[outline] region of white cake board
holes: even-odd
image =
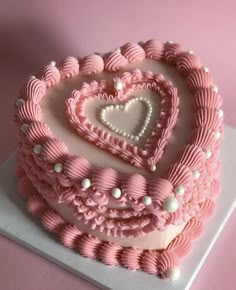
[[[0,233],[30,249],[99,287],[103,289],[124,290],[150,290],[154,289],[169,290],[180,290],[189,289],[194,279],[199,271],[230,215],[235,207],[236,202],[235,198],[236,188],[235,183],[236,161],[235,155],[236,151],[236,130],[226,126],[225,129],[225,139],[222,150],[221,160],[223,176],[222,181],[222,192],[217,200],[217,213],[207,222],[204,234],[197,240],[193,244],[193,250],[191,254],[185,258],[182,264],[181,275],[179,280],[173,283],[158,278],[139,271],[130,271],[120,267],[113,267],[107,266],[95,260],[84,258],[75,252],[60,245],[54,237],[43,230],[39,223],[28,214],[25,207],[25,202],[17,192],[16,181],[14,174],[15,154],[12,154],[8,160],[1,166],[0,171]]]

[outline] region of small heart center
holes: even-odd
[[[123,136],[132,140],[138,141],[144,134],[149,124],[151,118],[152,112],[152,106],[149,100],[143,97],[136,97],[129,99],[126,103],[109,105],[105,106],[101,111],[100,117],[103,124],[112,131],[119,135]]]

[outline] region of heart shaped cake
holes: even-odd
[[[180,260],[191,251],[192,241],[202,233],[205,220],[214,213],[215,207],[214,199],[220,190],[219,176],[220,170],[218,159],[223,133],[223,121],[222,100],[208,68],[202,65],[198,57],[191,51],[186,51],[178,44],[170,41],[163,43],[156,40],[150,40],[144,43],[128,43],[110,52],[103,54],[96,53],[80,59],[69,57],[58,64],[53,61],[27,80],[15,102],[16,110],[14,120],[18,129],[18,158],[16,169],[19,191],[26,200],[27,208],[32,215],[40,218],[43,227],[58,236],[62,244],[77,251],[85,257],[97,259],[108,265],[117,265],[174,280],[180,276]]]

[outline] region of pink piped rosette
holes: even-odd
[[[26,201],[29,212],[40,219],[44,228],[58,236],[62,244],[77,251],[83,256],[97,259],[108,265],[119,265],[130,269],[141,270],[150,274],[173,280],[179,276],[179,262],[191,249],[192,241],[202,233],[204,221],[214,213],[215,207],[214,199],[220,190],[218,178],[220,166],[217,160],[221,142],[223,137],[223,122],[222,99],[207,67],[202,67],[199,59],[190,51],[183,51],[180,45],[169,41],[164,44],[156,40],[150,40],[144,43],[128,43],[116,50],[103,55],[95,54],[87,56],[79,60],[73,57],[68,57],[59,64],[52,62],[35,75],[27,80],[16,101],[16,110],[14,118],[19,133],[18,158],[16,169],[19,190]],[[155,177],[150,181],[140,174],[122,176],[112,168],[97,168],[82,156],[71,156],[63,140],[55,138],[47,124],[42,122],[40,102],[45,96],[48,89],[54,87],[63,79],[68,79],[81,75],[86,76],[99,73],[103,71],[116,72],[124,68],[127,64],[141,61],[147,58],[164,61],[176,67],[177,71],[184,77],[193,96],[194,112],[191,139],[182,150],[177,159],[162,177]],[[134,166],[147,169],[154,172],[158,161],[161,157],[176,122],[179,110],[177,90],[162,75],[136,70],[129,72],[125,72],[118,78],[122,85],[120,90],[114,88],[114,84],[105,81],[85,83],[68,98],[66,112],[73,127],[81,135],[101,148],[119,156]],[[76,104],[80,103],[82,108],[84,99],[92,94],[108,100],[125,100],[129,92],[141,88],[148,88],[158,91],[161,96],[161,104],[164,114],[161,119],[157,119],[156,125],[143,150],[116,138],[89,123],[82,109],[75,115]],[[155,230],[165,230],[170,224],[179,225],[187,221],[185,228],[164,250],[144,250],[128,247],[123,247],[111,242],[104,242],[93,236],[86,234],[67,222],[47,204],[45,198],[54,202],[62,203],[67,202],[76,214],[77,219],[84,221],[87,226],[114,237],[139,237]],[[118,205],[125,206],[123,209],[106,207],[111,200]]]

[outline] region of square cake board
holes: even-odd
[[[147,289],[178,290],[189,289],[193,281],[204,262],[228,219],[236,204],[235,194],[236,190],[234,181],[236,168],[236,159],[234,154],[236,146],[236,130],[225,125],[225,136],[221,152],[222,176],[222,191],[217,200],[217,210],[215,214],[205,225],[205,230],[202,236],[197,240],[193,242],[193,250],[188,256],[184,258],[181,267],[181,275],[179,280],[174,282],[166,281],[140,271],[132,271],[119,267],[107,266],[95,260],[82,257],[77,253],[60,245],[58,241],[44,230],[38,222],[27,213],[24,201],[18,192],[16,186],[16,179],[14,175],[14,167],[16,156],[14,152],[5,163],[0,167],[0,233],[42,256],[50,260],[88,281],[103,289],[124,290],[140,290]]]

